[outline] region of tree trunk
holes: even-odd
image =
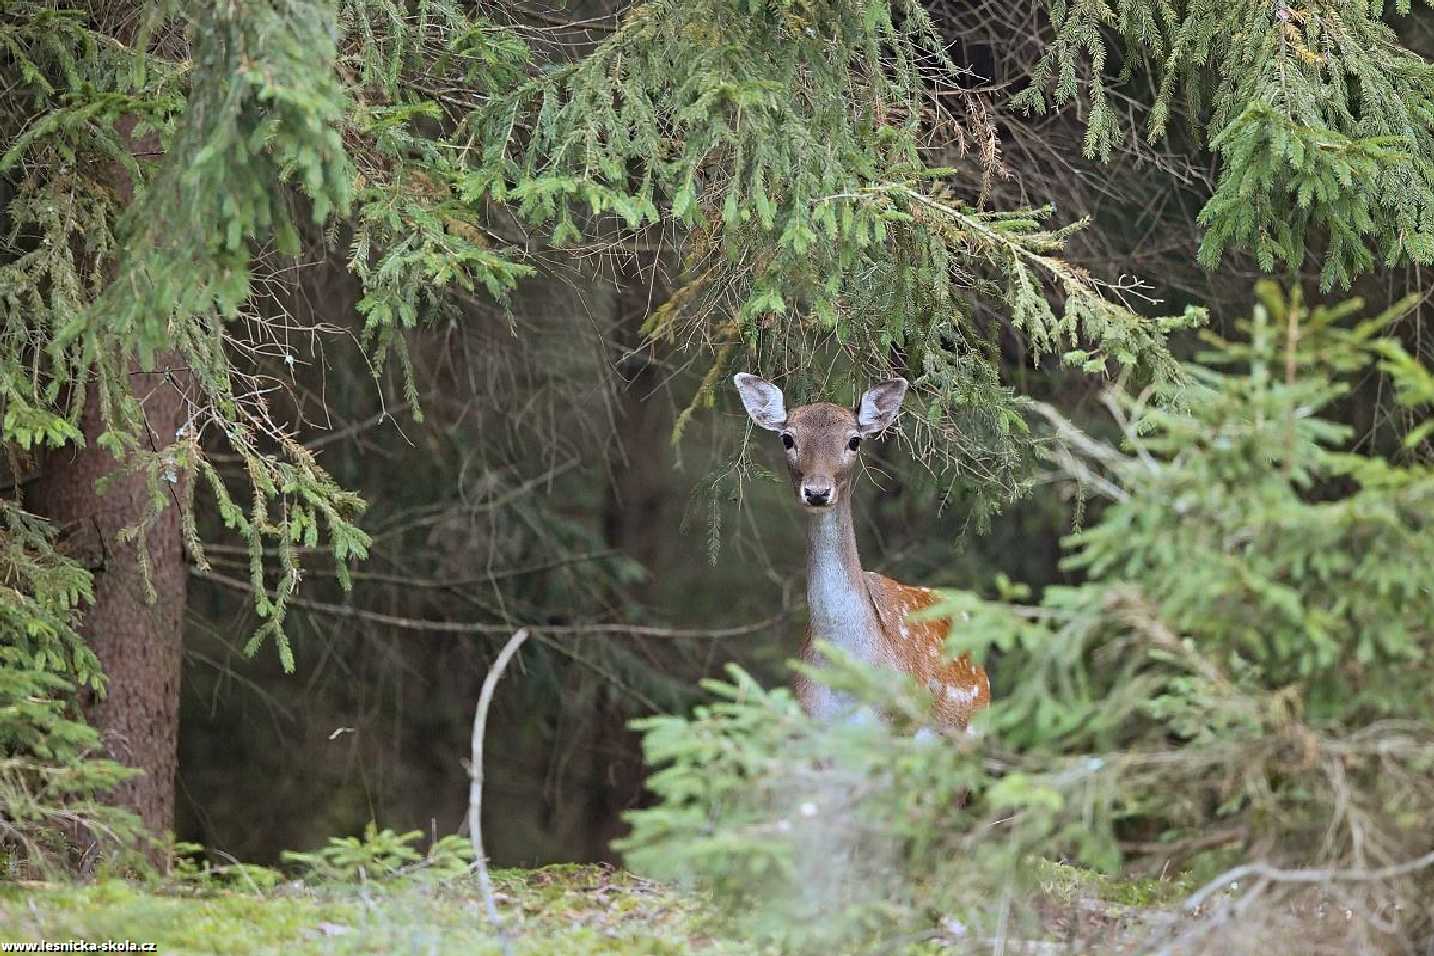
[[[146,543],[156,601],[147,598],[135,542],[120,543],[117,533],[141,521],[150,507],[144,475],[117,475],[103,495],[97,494],[95,481],[116,471],[119,463],[96,443],[103,426],[92,389],[81,423],[85,447],[70,446],[49,454],[40,475],[28,490],[28,509],[49,519],[61,532],[61,547],[94,571],[95,604],[86,611],[82,632],[96,653],[108,681],[104,697],[85,696],[86,717],[101,735],[106,754],[144,773],[112,791],[111,801],[136,811],[149,831],[158,836],[173,830],[182,633],[188,579],[177,504],[173,502],[148,530]],[[160,371],[148,374],[135,371],[131,378],[132,393],[142,398],[147,438],[160,448],[171,442],[182,421],[184,402],[180,389]],[[156,370],[170,368],[173,355],[156,355]]]
[[[644,350],[638,350],[619,365],[617,373],[622,382],[617,398],[621,436],[621,458],[613,463],[603,514],[605,542],[643,565],[649,576],[643,581],[629,586],[628,593],[642,604],[651,606],[660,596],[660,576],[671,554],[672,528],[676,522],[672,485],[673,453],[669,442],[674,417],[661,389],[661,370]],[[643,796],[645,777],[640,736],[626,725],[633,713],[612,691],[597,694],[586,746],[591,757],[584,853],[589,858],[616,861],[610,841],[626,834],[628,827],[620,814],[637,806]],[[638,275],[628,276],[614,303],[620,314],[620,334],[629,348],[640,343],[640,327],[648,312],[649,291]]]

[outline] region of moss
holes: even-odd
[[[461,878],[444,882],[353,885],[288,883],[262,891],[215,883],[174,882],[152,885],[114,880],[82,885],[55,883],[0,883],[0,942],[125,939],[157,943],[160,953],[299,956],[418,953],[499,956],[502,947],[488,920],[474,880]],[[606,956],[738,956],[777,956],[775,948],[764,953],[735,937],[703,894],[681,891],[606,866],[563,864],[532,870],[497,870],[493,875],[497,902],[518,956],[578,953]],[[1147,909],[1169,907],[1193,889],[1192,879],[1123,879],[1064,864],[1046,862],[1038,870],[1040,892],[1054,907],[1047,931],[1059,931],[1072,921],[1057,910],[1081,910],[1081,920],[1109,923],[1116,930]],[[936,951],[945,943],[917,942],[907,955]]]
[[[1037,877],[1041,893],[1062,903],[1069,903],[1079,899],[1095,899],[1118,906],[1146,908],[1172,906],[1196,889],[1196,883],[1184,874],[1170,879],[1114,877],[1091,870],[1056,862],[1042,861],[1037,866]]]
[[[265,893],[150,887],[117,881],[86,885],[42,884],[0,884],[0,942],[125,939],[156,943],[165,954],[324,954],[459,953],[483,956],[501,951],[473,881],[462,879],[438,885],[316,887],[290,884]],[[675,956],[695,951],[715,956],[752,953],[749,946],[722,936],[716,918],[703,900],[606,867],[565,865],[529,871],[503,870],[494,875],[499,905],[519,956],[574,952],[620,956]]]
[[[6,891],[0,898],[0,940],[11,942],[55,941],[78,938],[96,942],[114,938],[157,943],[161,953],[265,953],[299,944],[310,929],[326,922],[340,923],[352,919],[358,907],[305,895],[263,897],[238,893],[183,897],[163,895],[117,880],[94,885],[39,889],[26,892]]]

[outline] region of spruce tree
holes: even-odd
[[[13,476],[97,578],[87,625],[111,670],[124,658],[150,663],[109,688],[110,702],[169,700],[151,714],[97,712],[103,732],[148,727],[147,795],[130,799],[154,831],[170,826],[182,545],[197,568],[208,566],[196,508],[213,516],[248,546],[250,586],[263,621],[249,648],[268,643],[291,665],[285,618],[308,552],[326,550],[340,584],[368,549],[358,497],[338,486],[275,409],[266,364],[296,361],[282,295],[295,255],[347,243],[370,363],[407,374],[406,334],[472,294],[502,299],[549,248],[609,252],[622,237],[673,235],[684,258],[682,284],[645,328],[651,340],[700,342],[711,368],[691,405],[709,405],[719,374],[742,354],[770,370],[800,373],[813,349],[845,354],[854,379],[898,366],[915,379],[925,407],[913,421],[919,448],[964,475],[959,446],[978,462],[976,484],[992,502],[1016,493],[1024,430],[991,348],[1002,330],[976,319],[975,302],[999,303],[1038,354],[1056,359],[1078,343],[1084,368],[1136,368],[1166,392],[1179,384],[1163,335],[1199,315],[1147,320],[1126,309],[1105,285],[1059,257],[1072,224],[1050,225],[1050,210],[990,210],[981,203],[982,153],[955,169],[929,169],[921,151],[930,138],[971,135],[933,94],[957,72],[919,5],[841,2],[800,5],[656,2],[632,9],[609,37],[574,62],[555,62],[508,22],[447,2],[253,0],[231,3],[117,4],[85,11],[25,0],[0,12],[4,69],[13,79],[0,103],[0,172],[9,191],[0,280],[0,388]],[[112,591],[141,612],[127,629],[104,596]],[[215,468],[216,451],[243,463],[237,479]],[[512,232],[513,220],[545,231],[536,243]],[[77,453],[93,463],[56,476]]]
[[[1219,266],[1227,249],[1251,253],[1263,271],[1302,269],[1308,257],[1319,263],[1320,288],[1344,287],[1378,266],[1428,265],[1434,255],[1434,138],[1431,134],[1430,63],[1405,45],[1388,21],[1411,14],[1411,3],[1304,4],[1268,2],[1147,4],[1138,0],[1092,3],[1056,1],[1047,4],[1053,38],[1015,104],[1038,113],[1080,100],[1084,109],[1086,154],[1108,159],[1126,132],[1114,96],[1132,89],[1148,111],[1141,131],[1154,143],[1167,137],[1172,118],[1181,119],[1217,159],[1215,187],[1198,216],[1204,233],[1198,256],[1207,269]]]
[[[739,361],[802,390],[839,390],[896,370],[913,379],[917,406],[905,429],[914,450],[979,516],[1022,493],[1033,446],[1026,413],[1000,351],[1014,337],[1032,361],[1100,375],[1130,374],[1170,399],[1194,386],[1164,345],[1168,332],[1200,322],[1199,309],[1146,317],[1126,306],[1131,288],[1066,260],[1062,249],[1078,227],[1050,208],[992,205],[1003,167],[992,108],[962,90],[967,78],[924,7],[910,2],[651,0],[612,18],[607,35],[568,56],[521,26],[523,11],[438,0],[276,0],[117,2],[76,9],[46,0],[16,0],[0,11],[0,133],[5,219],[0,238],[0,429],[11,479],[93,581],[87,625],[104,666],[147,662],[108,688],[115,718],[94,710],[101,731],[153,726],[146,795],[129,798],[156,831],[168,827],[185,560],[208,567],[200,527],[220,526],[244,544],[259,626],[249,650],[269,644],[290,667],[289,602],[320,551],[342,588],[369,548],[360,497],[338,484],[297,436],[282,386],[305,356],[293,343],[324,329],[297,329],[284,303],[301,256],[342,255],[360,288],[358,334],[374,370],[391,369],[417,407],[406,345],[420,326],[462,315],[473,298],[499,302],[557,251],[607,262],[649,242],[678,260],[672,294],[645,318],[644,341],[687,354],[704,372],[675,423],[679,434]],[[1037,111],[1086,96],[1090,153],[1108,154],[1118,128],[1111,87],[1139,74],[1154,83],[1148,132],[1161,136],[1178,111],[1220,157],[1220,181],[1203,215],[1207,266],[1232,247],[1252,251],[1266,269],[1300,264],[1308,244],[1321,244],[1325,284],[1346,283],[1378,262],[1427,261],[1429,136],[1424,61],[1398,44],[1378,6],[1334,10],[1263,5],[1149,7],[1054,4],[1054,40],[1019,102]],[[1120,77],[1105,74],[1117,38],[1125,43]]]
[[[870,947],[896,935],[942,931],[933,916],[956,919],[958,942],[1042,932],[1042,883],[1062,858],[1108,873],[1154,872],[1183,878],[1185,916],[1126,927],[1133,951],[1257,953],[1323,941],[1350,952],[1423,952],[1431,942],[1434,847],[1425,822],[1434,811],[1434,657],[1434,542],[1429,528],[1434,469],[1406,452],[1381,456],[1330,416],[1361,376],[1382,370],[1423,425],[1405,439],[1414,450],[1427,438],[1434,376],[1388,334],[1413,301],[1368,317],[1357,300],[1314,308],[1266,283],[1251,317],[1229,339],[1211,335],[1200,363],[1187,366],[1196,391],[1187,409],[1163,407],[1142,394],[1113,388],[1105,400],[1116,441],[1083,433],[1049,407],[1050,457],[1066,480],[1106,499],[1096,518],[1065,540],[1065,567],[1077,580],[1036,595],[1019,583],[995,580],[983,591],[952,591],[940,612],[956,622],[947,650],[994,660],[993,705],[976,723],[983,735],[928,742],[912,731],[930,722],[929,694],[848,660],[823,676],[887,715],[886,723],[824,725],[801,714],[787,689],[764,689],[738,668],[692,716],[660,716],[642,722],[657,805],[635,813],[627,858],[642,871],[712,887],[746,929],[804,951]]]

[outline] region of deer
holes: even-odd
[[[787,410],[782,389],[755,375],[740,372],[733,379],[745,410],[755,426],[779,434],[797,503],[807,517],[807,598],[810,620],[798,660],[813,666],[822,663],[815,644],[822,640],[864,663],[909,674],[932,693],[935,721],[942,730],[968,730],[972,713],[990,702],[988,674],[965,654],[948,662],[943,652],[951,621],[912,618],[939,600],[930,588],[906,585],[861,567],[852,512],[853,486],[864,441],[881,435],[895,421],[909,384],[897,376],[865,391],[854,410],[829,402],[818,402]],[[799,673],[793,678],[793,689],[803,712],[820,721],[833,722],[861,716],[853,700]]]

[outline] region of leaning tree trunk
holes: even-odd
[[[104,495],[97,494],[96,481],[117,471],[119,463],[96,443],[103,428],[93,390],[81,421],[85,446],[69,446],[49,454],[40,474],[27,491],[28,509],[49,519],[61,532],[61,548],[93,570],[95,603],[86,612],[82,632],[98,657],[108,682],[105,696],[87,694],[83,704],[89,721],[101,735],[107,756],[144,773],[114,789],[109,799],[136,812],[153,835],[173,831],[183,617],[188,579],[177,506],[173,500],[145,535],[155,600],[148,599],[135,542],[120,543],[119,532],[140,522],[150,510],[149,492],[143,475],[121,474],[112,479]],[[166,375],[173,357],[162,353],[156,356],[156,372],[131,374],[132,393],[142,398],[146,439],[161,447],[171,441],[182,421],[184,398],[175,381],[183,382],[183,373]]]

